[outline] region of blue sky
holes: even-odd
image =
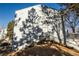
[[[0,3],[0,26],[5,27],[6,27],[9,21],[14,20],[15,11],[20,9],[29,7],[30,6],[41,4],[41,3]],[[48,6],[49,7],[56,8],[54,9],[59,9],[60,7],[58,4],[54,3],[42,3],[44,4]]]

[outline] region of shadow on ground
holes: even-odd
[[[41,47],[34,47],[23,51],[21,51],[17,53],[17,56],[54,56],[52,55],[58,56],[62,56],[62,53],[61,53],[57,50],[53,48]]]

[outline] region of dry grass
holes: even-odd
[[[68,53],[62,52],[62,50],[57,47],[51,42],[48,41],[47,43],[43,43],[39,45],[33,46],[35,47],[26,48],[23,50],[21,50],[14,54],[14,56],[54,56],[52,55],[56,56],[69,55]]]
[[[66,47],[65,47],[61,44],[59,44],[55,42],[48,41],[45,43],[43,43],[33,46],[20,50],[19,50],[15,52],[16,51],[9,52],[11,51],[7,52],[4,52],[4,55],[11,56],[54,56],[52,55],[58,56],[62,56],[63,55],[67,56],[76,55],[74,56],[79,55],[79,52],[75,51],[74,50],[74,49]]]

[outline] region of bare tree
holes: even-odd
[[[60,12],[62,24],[62,28],[64,41],[64,45],[66,46],[66,38],[65,25],[65,16],[64,18],[66,11],[66,7],[67,9],[68,4],[61,4],[63,3],[59,4],[61,8],[60,7]]]
[[[77,17],[76,11],[69,11],[67,14],[66,18],[66,22],[65,22],[67,27],[71,28],[73,33],[75,33],[75,29],[79,22],[78,15]]]
[[[64,15],[61,15],[62,27],[63,34],[64,40],[64,45],[66,45],[66,35],[65,30],[64,19]]]
[[[48,16],[46,17],[50,20],[46,20],[44,23],[49,25],[50,23],[52,26],[52,31],[56,32],[57,33],[57,37],[58,37],[60,43],[62,43],[60,35],[60,31],[61,27],[59,26],[61,26],[61,22],[60,15],[55,12],[56,11],[53,12],[47,9],[49,8],[47,6],[43,6],[42,11]],[[52,7],[51,9],[53,10]],[[49,13],[49,11],[50,11],[50,12]]]
[[[61,20],[62,20],[62,30],[63,30],[63,35],[64,35],[64,45],[66,45],[66,33],[65,33],[65,25],[68,27],[71,28],[73,33],[75,33],[75,29],[79,22],[78,17],[79,16],[79,11],[78,10],[79,10],[79,6],[78,6],[79,4],[72,4],[72,3],[71,4],[60,4],[60,6],[65,6],[65,8],[62,8],[60,11],[62,12],[61,14],[63,15],[61,15]],[[65,20],[64,19],[65,19]],[[65,24],[66,23],[66,24]]]
[[[62,43],[60,35],[61,24],[61,20],[58,18],[56,17],[59,15],[54,15],[54,19],[53,17],[54,22],[53,20],[52,22],[54,26],[53,27],[55,31],[56,32],[60,43]]]

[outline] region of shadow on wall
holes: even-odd
[[[40,26],[42,26],[43,24],[46,25],[46,30],[48,25],[48,24],[51,24],[51,21],[47,22],[47,21],[45,21],[46,18],[44,20],[41,21],[41,19],[39,18],[40,16],[37,14],[36,10],[34,8],[31,8],[30,10],[28,10],[28,18],[27,19],[24,19],[24,21],[22,21],[22,27],[19,28],[19,32],[22,32],[21,36],[23,37],[19,39],[15,33],[15,36],[13,37],[13,41],[12,41],[13,44],[12,45],[13,45],[13,49],[15,49],[18,48],[20,46],[24,45],[24,43],[26,43],[25,45],[29,46],[29,45],[31,45],[32,43],[36,43],[44,39],[49,38],[50,37],[50,33],[49,32],[45,32],[45,33],[43,32],[43,27],[42,28]],[[40,20],[40,22],[42,23],[42,25],[39,25],[39,23],[38,20]],[[46,22],[46,24],[42,23],[42,21],[44,22],[45,21]],[[44,12],[44,10],[42,11],[45,13],[48,11]],[[51,32],[53,32],[53,30],[51,29]],[[20,40],[17,42],[18,39]],[[16,21],[15,21],[15,24],[16,24]],[[18,23],[19,21],[17,22]],[[19,19],[18,19],[19,20]]]
[[[31,30],[33,31],[31,31],[27,34],[28,33],[23,33],[22,38],[21,37],[20,41],[17,42],[16,39],[17,41],[17,37],[14,37],[14,39],[13,43],[14,49],[18,48],[20,46],[24,45],[26,42],[26,46],[29,46],[33,44],[38,44],[36,43],[42,40],[45,40],[48,36],[49,38],[48,34],[42,32],[44,31],[40,28],[38,27],[40,26],[35,26],[37,27],[33,27]]]

